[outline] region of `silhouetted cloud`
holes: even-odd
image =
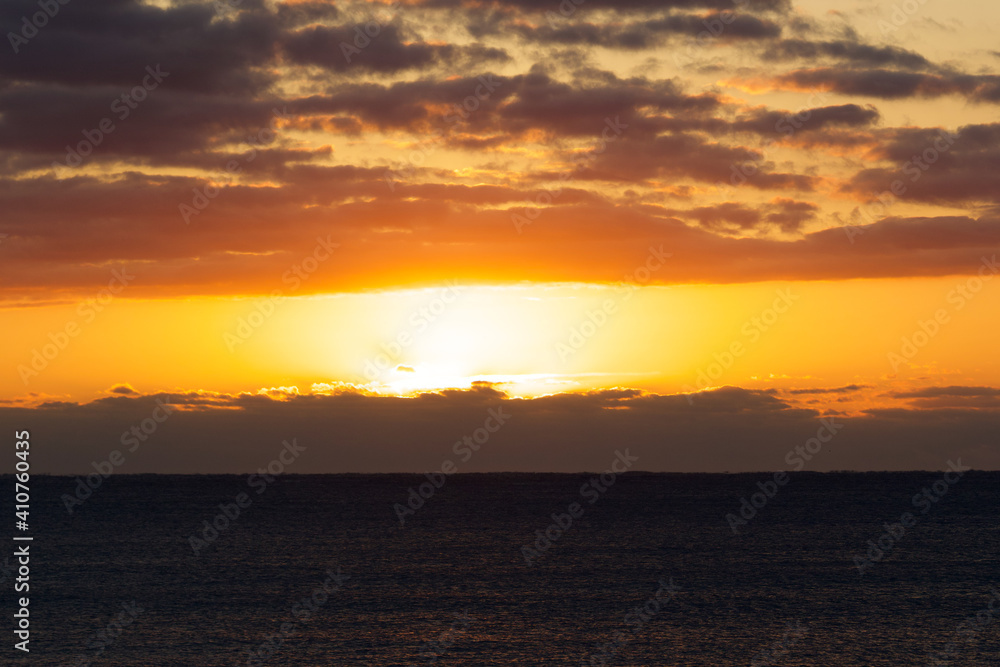
[[[150,444],[128,458],[121,472],[201,473],[250,472],[270,460],[282,441],[294,437],[305,450],[310,472],[422,472],[436,469],[444,459],[453,459],[461,472],[506,471],[598,471],[617,448],[639,457],[637,469],[655,471],[754,471],[792,469],[787,459],[819,430],[823,416],[814,410],[795,408],[772,393],[730,387],[699,393],[691,405],[684,395],[654,395],[631,390],[612,390],[515,400],[485,384],[466,391],[452,390],[406,398],[372,396],[352,391],[308,396],[223,395],[204,392],[104,398],[83,405],[56,401],[37,408],[0,408],[0,426],[34,423],[32,438],[50,444],[36,455],[35,471],[77,475],[91,471],[91,462],[105,460],[113,449],[122,449],[122,435],[149,417],[161,403],[179,407],[149,436]],[[834,440],[806,465],[806,470],[940,469],[951,458],[980,469],[1000,467],[1000,452],[994,436],[1000,423],[1000,410],[960,410],[952,409],[876,409],[855,417],[833,416]],[[491,410],[510,417],[467,462],[453,452],[454,445],[483,425]]]
[[[772,81],[773,85],[779,88],[828,90],[842,95],[857,95],[884,99],[919,98],[932,98],[947,95],[962,95],[975,102],[1000,102],[1000,75],[977,75],[957,73],[939,74],[879,69],[814,68],[797,70],[775,77]]]
[[[853,384],[840,387],[826,388],[804,388],[787,390],[787,393],[794,395],[813,394],[839,394],[856,392],[871,387],[868,385],[862,385]]]
[[[812,41],[804,39],[785,39],[768,46],[762,56],[764,60],[783,61],[810,60],[826,58],[873,67],[893,66],[906,69],[919,70],[933,67],[932,63],[923,56],[913,51],[894,46],[876,46],[855,41],[842,40],[826,41]]]
[[[991,387],[971,386],[947,386],[945,387],[929,387],[911,391],[901,392],[894,392],[890,395],[896,398],[910,399],[909,403],[916,408],[1000,409],[1000,389]]]
[[[532,25],[514,21],[509,26],[494,24],[488,29],[482,27],[475,31],[477,35],[496,34],[506,31],[512,32],[527,40],[552,45],[583,46],[633,50],[650,49],[664,46],[664,40],[674,37],[697,38],[701,34],[717,35],[720,40],[729,41],[770,39],[781,35],[781,26],[776,21],[745,14],[739,15],[713,13],[705,15],[676,14],[616,25],[579,22],[568,24],[546,24]]]
[[[917,201],[956,205],[1000,202],[1000,172],[995,168],[1000,162],[1000,123],[963,126],[949,136],[934,128],[905,128],[886,130],[869,150],[872,156],[894,163],[893,167],[872,167],[860,170],[844,185],[844,190],[859,193],[880,193],[889,189],[894,181],[898,180],[907,186],[905,198]]]

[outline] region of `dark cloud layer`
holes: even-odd
[[[702,206],[687,210],[671,209],[669,213],[683,218],[696,220],[700,226],[710,230],[733,231],[744,231],[764,228],[773,225],[786,232],[797,231],[803,223],[815,217],[818,205],[808,202],[778,197],[765,206],[750,206],[737,202],[727,202],[716,205]]]
[[[907,69],[920,70],[933,67],[932,63],[920,54],[913,51],[893,46],[876,46],[855,41],[842,40],[834,41],[811,41],[803,39],[790,39],[779,41],[769,46],[763,55],[764,60],[783,61],[812,60],[827,58],[872,67],[892,66]]]
[[[290,173],[291,186],[279,187],[224,186],[211,205],[187,227],[178,213],[178,202],[190,201],[197,179],[131,176],[109,182],[81,178],[52,182],[48,179],[0,185],[0,204],[8,215],[0,280],[6,295],[33,293],[53,285],[98,286],[107,281],[107,258],[130,265],[141,260],[143,280],[132,289],[136,293],[177,285],[196,293],[216,293],[234,286],[267,292],[295,259],[310,251],[317,237],[331,237],[351,250],[308,284],[309,291],[395,286],[419,276],[430,284],[467,271],[485,281],[538,280],[616,281],[652,245],[674,253],[672,261],[655,275],[657,283],[734,282],[782,279],[830,279],[971,273],[1000,246],[1000,218],[951,216],[885,219],[875,223],[808,233],[800,239],[730,238],[684,224],[677,216],[749,225],[794,225],[814,213],[808,201],[778,197],[759,217],[738,206],[681,210],[646,206],[639,211],[610,203],[589,192],[568,190],[522,234],[515,232],[511,211],[477,206],[511,200],[518,214],[526,212],[515,201],[542,190],[519,191],[507,188],[470,188],[401,184],[395,192],[371,202],[347,201],[361,193],[386,191],[382,169],[303,166]],[[408,233],[381,236],[377,244],[365,241],[389,219]],[[295,236],[272,220],[295,220]],[[392,274],[384,271],[386,255],[394,257]],[[142,220],[132,220],[127,211],[143,209]],[[303,202],[313,208],[307,216],[300,213]],[[67,206],[75,212],[71,220],[61,213]],[[439,198],[446,190],[451,204]],[[489,247],[478,245],[485,234]],[[198,255],[197,264],[184,260]]]
[[[106,460],[113,449],[121,450],[131,428],[152,417],[158,400],[185,408],[171,414],[136,452],[127,454],[122,472],[198,473],[251,472],[276,457],[283,440],[295,438],[307,450],[301,455],[302,473],[353,472],[422,472],[439,469],[444,460],[452,460],[462,472],[547,470],[561,472],[604,471],[616,450],[629,449],[638,469],[652,471],[760,471],[796,468],[789,460],[824,425],[818,412],[796,408],[769,393],[729,387],[697,395],[691,405],[683,395],[652,395],[626,390],[556,395],[533,399],[512,399],[484,385],[470,391],[452,391],[409,398],[390,398],[348,393],[277,400],[263,396],[200,394],[111,397],[87,404],[53,403],[36,409],[0,408],[0,424],[7,428],[33,423],[32,441],[51,443],[35,455],[34,470],[60,474],[79,474],[91,471],[91,462]],[[977,469],[994,469],[1000,466],[1000,453],[994,436],[1000,423],[999,410],[950,407],[946,409],[891,409],[825,422],[834,439],[805,468],[813,470],[883,470],[941,469],[957,458]],[[505,422],[475,453],[455,444],[482,427],[492,413]]]
[[[475,280],[512,280],[510,266],[522,266],[528,280],[616,280],[639,248],[663,243],[680,258],[657,276],[667,282],[932,275],[964,270],[995,247],[1000,165],[997,124],[952,128],[958,139],[928,167],[910,162],[934,146],[944,127],[886,127],[878,107],[850,100],[814,101],[798,112],[753,105],[720,86],[694,85],[686,65],[669,78],[648,74],[654,67],[601,69],[592,57],[597,46],[650,51],[617,55],[668,60],[679,45],[699,40],[698,58],[722,52],[748,57],[744,70],[779,87],[823,89],[846,95],[889,99],[956,94],[981,102],[997,101],[998,77],[936,65],[916,51],[865,42],[851,29],[834,32],[798,15],[785,0],[734,3],[730,0],[589,0],[562,14],[557,3],[528,0],[501,3],[453,0],[406,2],[388,16],[388,5],[351,6],[328,3],[184,3],[160,7],[129,0],[67,2],[37,35],[0,55],[0,229],[3,238],[0,289],[10,299],[99,284],[107,263],[143,262],[146,289],[195,293],[261,289],[317,236],[331,235],[360,249],[313,288],[331,290],[397,285],[406,271],[435,281],[445,265]],[[864,216],[865,244],[851,245],[843,229],[810,231],[839,221],[826,207],[832,197],[864,202],[914,174],[905,195],[910,203],[966,208],[967,215]],[[38,11],[35,0],[13,0],[0,6],[0,31],[21,32],[23,17]],[[131,107],[121,104],[148,76],[148,66],[165,75]],[[208,188],[220,193],[190,221],[180,214]],[[821,162],[810,150],[861,154],[865,162]],[[514,215],[544,214],[528,235],[516,233]],[[378,257],[400,257],[398,274],[379,271]],[[693,191],[712,196],[711,203],[681,201]],[[379,233],[390,219],[406,238]],[[240,168],[238,178],[224,172],[231,163]],[[555,55],[569,50],[579,57],[561,60]]]
[[[171,73],[170,85],[173,89],[215,94],[225,93],[243,96],[261,92],[275,82],[275,74],[265,68],[275,57],[275,46],[282,28],[280,18],[261,8],[258,2],[245,2],[241,10],[224,20],[216,20],[216,11],[222,4],[183,4],[164,9],[127,0],[91,0],[82,3],[72,2],[60,5],[59,13],[26,44],[20,45],[17,54],[0,56],[0,76],[9,81],[27,81],[68,86],[109,86],[130,88],[140,83],[146,66],[161,64]],[[9,0],[0,11],[0,34],[22,33],[22,16],[31,16],[39,10],[38,2],[30,0]]]
[[[891,393],[894,398],[907,399],[911,405],[918,408],[967,408],[1000,409],[1000,389],[991,387],[948,386],[944,387],[928,387],[911,391]]]
[[[893,182],[898,181],[904,185],[906,199],[932,203],[961,205],[981,202],[995,204],[1000,203],[1000,123],[965,126],[950,134],[931,128],[907,128],[888,131],[871,151],[872,155],[895,164],[894,168],[872,167],[858,171],[844,187],[845,191],[861,193],[880,193],[891,189]]]
[[[587,7],[631,11],[647,11],[671,9],[696,10],[710,9],[721,10],[731,10],[736,6],[757,10],[783,12],[791,9],[791,3],[787,0],[741,0],[737,3],[733,0],[586,0]],[[437,8],[454,8],[458,6],[476,7],[484,5],[496,7],[512,7],[522,10],[555,13],[560,6],[547,0],[416,0],[412,4],[419,6]],[[574,3],[579,8],[584,2]]]
[[[795,88],[828,90],[845,95],[855,95],[885,99],[920,98],[932,98],[947,95],[962,95],[975,102],[1000,102],[1000,75],[940,74],[901,71],[885,69],[861,69],[817,68],[797,70],[779,76],[774,80],[781,86],[790,86]]]
[[[661,47],[673,37],[690,39],[705,35],[718,35],[724,41],[760,40],[775,38],[781,34],[781,25],[773,20],[745,14],[734,15],[730,12],[703,15],[677,14],[617,25],[577,22],[570,24],[553,22],[549,24],[530,25],[519,22],[513,23],[508,29],[524,39],[537,43],[576,46],[600,47],[631,50],[649,49]],[[490,30],[479,28],[475,30],[477,35],[500,33],[501,26],[494,24]],[[676,49],[681,42],[675,41],[671,43]]]

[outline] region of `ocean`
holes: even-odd
[[[217,666],[227,665],[652,665],[673,666],[1000,665],[1000,473],[793,473],[779,485],[772,474],[626,474],[611,477],[588,474],[329,475],[229,476],[112,475],[93,490],[73,477],[32,476],[30,527],[30,542],[14,542],[0,557],[4,612],[13,630],[18,597],[29,596],[30,654],[13,648],[19,637],[8,630],[2,665]],[[16,593],[16,549],[30,544],[29,592]],[[3,493],[1,506],[13,514],[13,493]]]

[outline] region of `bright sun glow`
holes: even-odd
[[[809,282],[793,287],[800,299],[763,331],[753,322],[770,308],[783,284],[651,287],[625,292],[613,285],[459,286],[290,298],[277,300],[269,318],[255,317],[260,299],[207,298],[189,301],[117,300],[31,383],[37,401],[96,396],[108,387],[124,381],[144,391],[171,391],[191,387],[254,392],[264,387],[347,384],[390,395],[470,386],[477,381],[494,383],[513,395],[528,396],[620,385],[669,393],[698,385],[699,373],[713,371],[706,386],[763,386],[897,382],[962,366],[970,354],[977,360],[976,367],[951,381],[986,384],[997,368],[990,308],[964,308],[959,314],[967,326],[944,329],[921,354],[937,360],[938,367],[904,369],[890,378],[886,355],[925,313],[928,298],[944,307],[955,277],[901,281]],[[21,309],[18,327],[9,329],[6,362],[12,369],[31,360],[31,349],[77,316],[73,305]],[[26,392],[15,374],[1,390],[16,397]],[[747,352],[729,361],[724,354],[736,341]],[[872,322],[904,323],[894,327],[871,327]]]

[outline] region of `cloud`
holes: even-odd
[[[899,398],[923,398],[947,396],[964,396],[969,397],[996,396],[1000,396],[1000,389],[990,387],[974,386],[948,386],[944,387],[929,387],[911,391],[901,392],[894,392],[892,395]]]
[[[665,40],[672,36],[696,38],[703,34],[716,35],[720,41],[773,39],[781,34],[781,26],[776,22],[747,14],[727,13],[711,13],[706,15],[684,14],[675,14],[619,24],[599,24],[580,21],[569,23],[552,22],[533,25],[522,22],[514,22],[508,25],[500,23],[477,27],[476,36],[511,31],[528,41],[550,45],[600,47],[616,49],[637,50],[662,47]]]
[[[282,28],[276,17],[259,2],[247,0],[240,11],[223,20],[218,20],[213,3],[200,5],[187,3],[164,7],[124,0],[93,0],[88,2],[60,4],[58,16],[13,57],[0,58],[0,75],[6,79],[74,87],[103,86],[118,88],[120,94],[140,83],[146,66],[161,64],[170,72],[171,89],[216,94],[246,95],[264,92],[277,80],[267,66],[275,57],[275,44]],[[20,17],[38,12],[38,3],[32,0],[8,0],[0,14],[0,33],[21,32]]]
[[[940,130],[928,126],[888,127],[875,105],[810,103],[795,112],[740,99],[708,77],[661,77],[672,43],[725,18],[724,39],[752,40],[765,55],[738,72],[742,76],[787,62],[796,68],[766,82],[891,97],[952,92],[986,100],[995,77],[935,66],[913,50],[863,44],[848,29],[832,34],[778,0],[742,3],[734,15],[732,0],[590,0],[568,16],[549,20],[559,6],[537,0],[498,3],[448,0],[409,1],[348,64],[340,43],[353,40],[368,8],[319,2],[155,5],[128,0],[71,3],[15,57],[0,61],[0,251],[0,295],[9,302],[73,297],[101,287],[110,265],[142,263],[143,278],[134,293],[165,295],[268,291],[296,257],[328,234],[355,250],[308,287],[319,292],[394,286],[406,275],[430,282],[458,273],[471,280],[616,280],[641,249],[662,243],[678,257],[656,277],[666,282],[931,275],[968,270],[996,241],[1000,125],[968,125],[928,170],[906,163],[933,143]],[[904,195],[908,203],[949,206],[945,213],[923,210],[860,227],[867,243],[852,246],[841,228],[803,232],[834,223],[846,214],[844,200],[867,201],[915,168],[919,176]],[[146,65],[160,64],[170,75],[122,120],[110,104],[140,82]],[[105,117],[115,121],[76,169],[52,166],[85,143]],[[36,5],[32,0],[5,3],[0,22],[12,31]],[[188,225],[178,211],[207,188],[219,194]],[[618,52],[612,64],[595,65],[595,45],[628,49],[667,45],[649,53]],[[525,234],[517,234],[512,216],[537,209],[545,216]],[[533,40],[516,54],[505,50],[517,35]],[[834,165],[810,153],[815,147],[844,158]],[[237,178],[221,175],[232,162],[240,167]],[[383,260],[400,269],[386,273]]]
[[[913,51],[894,46],[876,46],[848,40],[816,41],[801,39],[785,39],[771,44],[762,55],[764,61],[782,61],[813,60],[827,58],[870,67],[892,66],[912,70],[931,69],[934,65],[923,56]]]
[[[944,387],[928,387],[910,391],[900,392],[894,392],[890,395],[896,398],[912,399],[908,402],[913,406],[919,408],[986,409],[1000,409],[1000,389],[991,387],[973,386],[948,386]]]
[[[151,415],[160,402],[177,407],[149,439],[155,444],[130,455],[122,472],[199,473],[250,472],[269,460],[282,440],[294,438],[305,450],[310,472],[420,472],[437,468],[446,457],[455,461],[461,472],[508,471],[547,471],[570,472],[602,470],[613,450],[628,448],[642,471],[756,471],[788,469],[787,454],[816,434],[821,416],[814,410],[795,408],[772,393],[729,387],[698,394],[692,406],[683,395],[655,395],[626,389],[513,400],[489,385],[464,391],[452,390],[403,398],[373,396],[347,390],[328,395],[228,395],[199,392],[104,398],[85,404],[53,401],[35,409],[0,407],[0,423],[4,428],[34,424],[33,437],[51,444],[35,465],[40,472],[77,475],[90,470],[90,461],[106,459],[120,444],[122,434]],[[836,439],[811,461],[807,469],[826,470],[939,469],[956,456],[979,470],[1000,467],[1000,451],[993,436],[1000,425],[999,410],[895,409],[869,412],[855,418],[835,418]],[[510,416],[484,447],[466,462],[452,450],[456,442],[483,425],[491,410]]]
[[[190,226],[178,215],[178,203],[189,202],[199,179],[132,175],[119,179],[26,180],[0,186],[0,206],[5,212],[5,260],[0,266],[0,295],[15,300],[34,294],[51,297],[53,287],[86,297],[107,284],[110,266],[142,264],[142,280],[129,287],[130,295],[172,294],[269,293],[293,263],[312,250],[317,237],[332,239],[346,249],[327,270],[317,272],[306,287],[308,293],[398,286],[417,275],[427,284],[458,278],[473,281],[616,281],[652,244],[675,254],[670,263],[655,274],[656,283],[709,282],[947,275],[973,273],[1000,243],[1000,218],[984,216],[892,217],[851,229],[865,241],[853,244],[843,228],[833,227],[786,240],[766,238],[733,238],[685,225],[674,207],[620,203],[568,189],[565,200],[555,199],[521,235],[515,231],[512,215],[525,213],[512,190],[456,188],[448,201],[433,196],[440,186],[406,185],[398,198],[380,197],[372,201],[354,201],[358,193],[388,191],[380,169],[302,166],[291,184],[262,187],[226,186]],[[809,202],[779,198],[764,206],[759,225],[782,224],[765,219],[770,215],[809,215]],[[381,234],[390,219],[407,233]],[[61,213],[73,209],[72,220]],[[738,204],[728,214],[740,213]]]
[[[733,0],[587,0],[588,7],[612,10],[620,12],[676,9],[695,10],[700,9],[733,10]],[[486,0],[482,3],[478,0],[415,0],[411,3],[416,6],[454,9],[460,7],[474,7],[485,5],[495,8],[514,8],[520,11],[537,12],[555,12],[559,6],[552,4],[550,0]],[[791,3],[787,0],[746,0],[740,4],[751,10],[785,12],[791,8]]]
[[[897,179],[905,188],[904,197],[909,200],[946,205],[974,205],[984,203],[1000,203],[1000,123],[966,125],[949,134],[938,128],[899,128],[882,132],[878,141],[869,148],[869,156],[894,163],[892,167],[874,166],[857,171],[843,187],[843,191],[870,196],[872,192],[880,193],[890,189]]]
[[[820,206],[810,202],[800,201],[780,197],[773,200],[772,204],[776,210],[766,213],[765,220],[780,227],[782,231],[789,232],[798,231],[804,223],[815,218]]]
[[[696,220],[700,226],[714,231],[731,232],[740,232],[757,229],[761,230],[771,226],[776,226],[787,233],[797,231],[803,223],[815,217],[819,207],[814,203],[778,197],[765,205],[750,206],[739,202],[727,202],[719,204],[696,207],[691,209],[668,209],[663,212],[683,218]]]
[[[28,85],[0,89],[0,149],[38,154],[42,158],[37,166],[48,168],[52,161],[67,164],[68,147],[75,152],[79,149],[86,164],[115,161],[128,158],[142,164],[145,160],[183,162],[193,153],[243,143],[268,127],[275,116],[274,109],[282,110],[280,102],[239,100],[222,96],[205,98],[200,95],[167,90],[168,82],[172,82],[172,74],[133,111],[117,102],[124,90],[106,86],[71,88],[49,85]],[[97,132],[104,118],[113,125],[109,133]],[[220,171],[225,162],[225,153],[215,163]],[[249,150],[249,146],[242,146],[240,153]],[[78,148],[82,142],[91,148]]]
[[[794,395],[812,395],[853,393],[865,389],[872,388],[868,385],[862,385],[852,384],[839,387],[827,388],[811,388],[789,389],[786,393]]]
[[[757,165],[754,177],[746,180],[746,184],[756,189],[790,189],[807,192],[813,190],[815,179],[811,176],[772,171],[771,165],[763,163],[763,152],[751,148],[730,145],[708,139],[694,133],[674,133],[649,139],[633,135],[625,135],[620,141],[594,149],[595,157],[590,164],[580,166],[572,175],[577,179],[628,182],[638,182],[654,178],[688,178],[699,181],[725,185],[738,165],[750,163]]]
[[[464,47],[448,44],[431,44],[407,38],[403,30],[395,25],[382,25],[374,38],[363,34],[363,39],[359,39],[356,25],[348,24],[339,26],[316,25],[283,35],[281,45],[284,53],[290,62],[299,65],[314,65],[333,71],[342,72],[360,69],[380,73],[392,73],[413,69],[424,69],[431,65],[446,63],[456,67],[473,63],[477,66],[490,61],[508,61],[511,57],[502,49],[473,45]]]
[[[866,69],[821,68],[801,69],[777,76],[761,83],[780,90],[823,90],[845,95],[855,95],[885,99],[922,98],[933,98],[948,95],[962,95],[972,101],[993,103],[1000,102],[1000,76],[989,74],[975,75],[958,73],[938,74],[900,71],[876,68]]]
[[[785,135],[816,132],[826,128],[854,128],[867,127],[876,123],[881,118],[878,110],[873,107],[853,104],[831,106],[803,109],[797,112],[777,110],[758,109],[734,121],[730,127],[736,131],[751,131],[765,136],[778,134]]]

